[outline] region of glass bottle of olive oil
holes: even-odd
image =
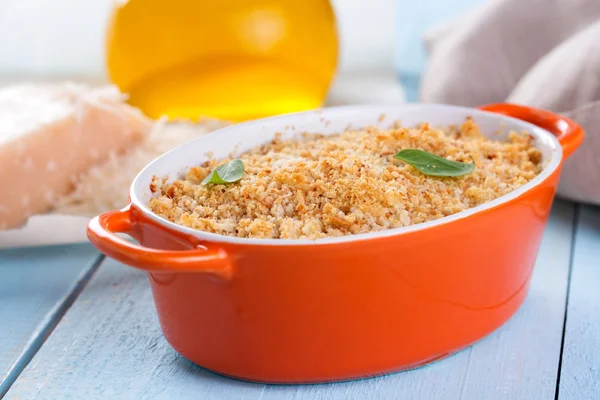
[[[148,115],[155,118],[165,115],[170,117],[195,119],[205,116],[237,121],[321,107],[337,65],[338,45],[334,15],[329,0],[122,0],[115,3],[107,35],[107,68],[110,79],[124,92],[129,93],[131,104],[140,108]]]

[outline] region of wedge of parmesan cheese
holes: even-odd
[[[0,90],[0,226],[0,230],[20,226],[31,215],[44,212],[51,208],[56,199],[70,192],[77,177],[96,164],[108,158],[110,154],[124,150],[152,127],[152,122],[138,110],[124,103],[125,97],[113,86],[92,89],[86,86],[67,83],[63,84],[20,84]]]

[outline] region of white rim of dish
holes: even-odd
[[[442,107],[462,111],[467,111],[473,114],[487,114],[497,118],[500,126],[502,121],[512,121],[522,126],[537,139],[552,145],[551,150],[552,157],[546,164],[540,174],[526,184],[515,190],[494,200],[460,212],[431,221],[416,224],[403,227],[352,235],[314,239],[276,239],[242,238],[218,234],[197,230],[179,225],[163,218],[151,211],[140,199],[135,190],[138,180],[150,166],[159,160],[175,152],[180,148],[196,141],[201,141],[205,136],[182,145],[162,155],[150,163],[139,173],[131,184],[130,191],[131,205],[142,211],[145,217],[170,230],[193,236],[205,242],[244,245],[275,246],[287,246],[308,245],[312,246],[338,244],[360,241],[378,239],[407,234],[454,222],[493,208],[519,197],[544,182],[556,169],[560,165],[563,155],[562,147],[554,134],[538,126],[517,118],[473,108],[440,104],[426,104],[413,103],[402,105],[350,105],[325,108],[329,112],[341,112],[354,109],[358,111],[366,109],[406,108],[411,107]],[[265,121],[284,120],[291,117],[313,113],[319,115],[324,112],[324,108],[307,111],[287,114],[235,124],[209,133],[208,135],[218,134],[224,130],[239,129],[261,124]]]

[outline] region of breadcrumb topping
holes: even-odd
[[[154,177],[150,186],[155,195],[150,201],[152,211],[174,223],[195,229],[224,235],[248,238],[314,239],[364,233],[402,227],[429,221],[460,212],[495,199],[522,186],[541,172],[542,153],[533,146],[533,137],[526,133],[510,132],[508,142],[490,140],[483,136],[474,122],[469,119],[458,128],[432,129],[426,124],[416,128],[398,128],[383,130],[373,127],[357,130],[349,130],[335,135],[304,134],[299,138],[284,140],[278,135],[269,143],[255,148],[239,156],[245,166],[245,175],[238,183],[202,186],[201,181],[215,168],[232,158],[208,161],[187,171],[185,178],[169,183],[163,178]],[[405,148],[417,148],[454,161],[475,162],[475,171],[460,177],[435,177],[424,175],[411,166],[393,158],[394,154]]]

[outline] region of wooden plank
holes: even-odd
[[[0,397],[5,394],[12,383],[38,350],[66,310],[70,306],[102,256],[90,245],[84,244],[21,249],[0,250]]]
[[[600,399],[600,208],[588,206],[583,206],[578,220],[575,241],[566,318],[566,322],[559,388],[559,399]]]
[[[107,259],[46,343],[8,393],[7,399],[91,399],[114,398],[181,399],[191,398],[212,399],[405,399],[546,399],[554,397],[562,333],[572,232],[573,206],[567,203],[557,203],[544,239],[529,297],[520,311],[501,329],[471,348],[447,359],[413,371],[351,382],[319,385],[263,385],[236,381],[213,374],[184,360],[171,349],[161,334],[145,274]]]

